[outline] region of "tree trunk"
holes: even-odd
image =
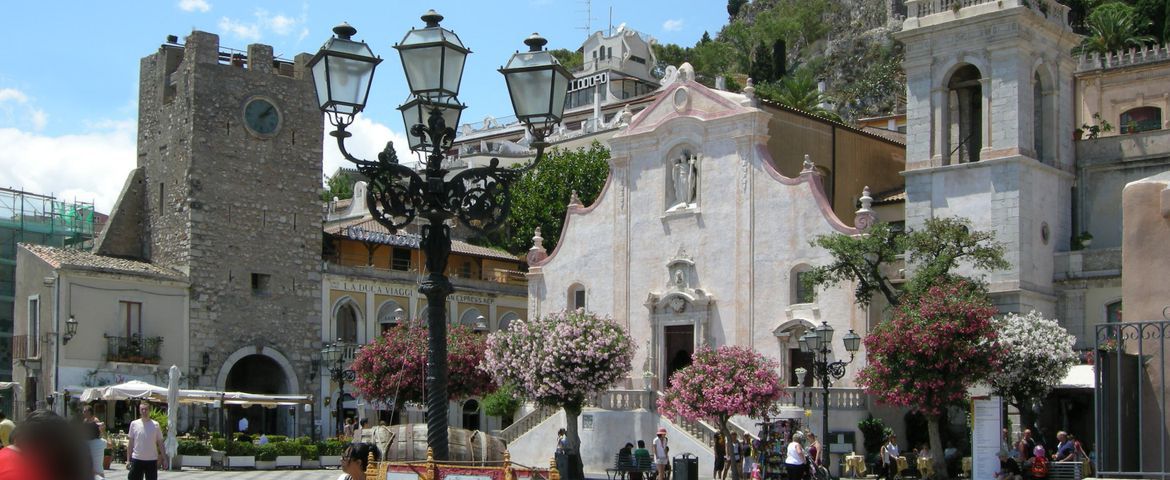
[[[940,425],[941,415],[928,415],[928,428],[930,447],[931,460],[933,465],[935,480],[944,480],[949,479],[945,460],[944,451],[941,440]]]
[[[1022,399],[1014,405],[1019,413],[1020,417],[1020,430],[1021,434],[1025,429],[1031,429],[1033,433],[1032,437],[1038,444],[1042,442],[1043,437],[1037,426],[1037,415],[1033,407],[1033,402],[1029,399]]]
[[[563,408],[565,412],[566,420],[566,435],[569,445],[568,451],[566,453],[566,461],[567,471],[561,472],[561,478],[565,480],[584,480],[583,464],[580,454],[580,441],[578,427],[578,419],[582,410],[581,404],[576,404],[572,405],[565,405]]]
[[[728,417],[722,415],[719,420],[720,433],[724,439],[725,443],[729,441],[730,437],[730,431],[728,425]],[[726,458],[724,462],[731,462],[732,480],[740,480],[742,476],[742,467],[736,464],[732,458]],[[744,456],[741,449],[741,457]],[[714,453],[718,456],[718,451]]]

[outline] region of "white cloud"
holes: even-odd
[[[27,102],[28,98],[24,93],[18,90],[10,88],[0,89],[0,103],[9,102],[9,101],[22,104]]]
[[[346,129],[353,135],[346,140],[346,149],[354,156],[361,160],[376,161],[378,155],[385,147],[387,141],[392,141],[400,163],[411,166],[417,163],[417,157],[409,150],[405,135],[392,129],[385,125],[371,120],[364,116],[360,116]],[[338,148],[336,138],[328,134],[335,128],[326,122],[323,146],[323,173],[330,176],[340,167],[352,168],[354,165],[343,157]]]
[[[205,0],[180,0],[178,3],[178,7],[182,10],[188,12],[193,12],[197,11],[206,13],[211,9],[211,5]]]
[[[682,19],[668,19],[663,23],[662,28],[665,31],[678,31],[683,28],[684,22]]]
[[[261,36],[260,27],[258,24],[248,24],[227,17],[223,17],[218,21],[218,26],[221,31],[228,33],[238,38],[253,41],[259,40]]]
[[[220,29],[242,39],[253,41],[259,40],[265,33],[269,33],[284,37],[294,34],[298,34],[298,40],[302,39],[308,35],[307,20],[307,8],[303,8],[300,17],[294,17],[280,13],[275,14],[263,9],[255,9],[254,14],[254,19],[250,21],[239,20],[227,17],[221,18],[219,22]]]
[[[14,128],[0,128],[0,145],[6,145],[0,152],[0,178],[4,178],[7,186],[37,193],[52,194],[63,200],[92,201],[100,212],[110,213],[130,170],[136,167],[136,126],[133,120],[99,122],[90,127],[84,133],[53,136],[43,135]]]

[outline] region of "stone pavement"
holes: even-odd
[[[251,470],[234,470],[226,471],[189,468],[178,471],[164,471],[159,474],[159,480],[317,480],[336,480],[342,472],[336,469],[282,470],[263,471]],[[115,463],[110,470],[106,470],[105,475],[108,480],[124,480],[128,472]]]

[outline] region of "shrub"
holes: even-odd
[[[208,443],[196,440],[181,440],[178,444],[177,453],[181,455],[198,456],[208,456],[211,452],[211,447]]]
[[[302,459],[309,460],[319,460],[318,446],[311,444],[300,444],[300,454]]]
[[[255,456],[257,448],[256,446],[248,442],[232,442],[227,444],[226,453],[229,456]]]
[[[314,443],[309,436],[301,436],[291,440],[294,442],[303,445],[313,445]]]
[[[226,450],[227,441],[223,437],[215,438],[213,437],[210,442],[211,448],[216,451],[221,451],[221,452]]]
[[[278,456],[300,456],[302,446],[294,442],[282,441],[283,442],[271,443],[268,446],[273,446]]]
[[[277,444],[268,443],[270,444],[260,445],[255,448],[256,454],[257,461],[274,461],[278,455]]]
[[[267,437],[270,443],[280,443],[288,441],[288,437],[283,435],[269,435]]]
[[[319,455],[334,456],[338,456],[343,454],[346,447],[349,443],[338,440],[330,439],[318,443],[317,447]]]

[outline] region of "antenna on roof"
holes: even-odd
[[[608,36],[612,36],[613,34],[613,22],[612,24],[613,16],[613,9],[612,4],[609,8]]]
[[[579,29],[583,29],[586,33],[586,35],[593,33],[591,27],[592,16],[591,15],[591,0],[584,0],[585,8],[585,23],[583,27],[576,27]]]

